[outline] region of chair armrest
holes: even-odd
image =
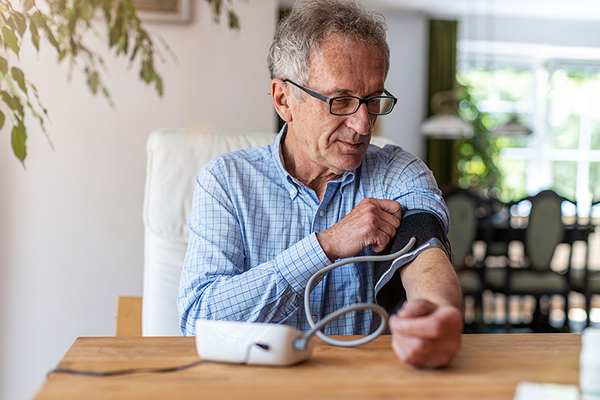
[[[127,297],[119,296],[118,301],[117,319],[116,328],[116,336],[120,337],[129,336],[127,337],[138,336],[142,336],[142,297]]]

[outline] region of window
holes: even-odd
[[[519,199],[526,196],[526,178],[527,160],[516,158],[505,158],[500,155],[505,148],[527,149],[527,138],[521,137],[495,136],[491,133],[500,125],[508,122],[515,116],[523,125],[529,125],[533,106],[533,74],[528,68],[509,66],[498,66],[492,69],[477,67],[459,70],[457,76],[458,82],[467,87],[467,101],[458,104],[462,117],[475,123],[478,128],[476,137],[464,141],[460,148],[462,158],[458,166],[462,174],[460,186],[481,185],[500,188],[499,197],[504,200]],[[486,166],[482,166],[474,171],[473,164],[481,161]],[[479,180],[471,172],[479,173]]]
[[[551,188],[564,197],[577,202],[580,215],[589,213],[589,202],[600,200],[600,59],[590,60],[529,59],[525,56],[498,57],[494,63],[482,67],[468,61],[474,57],[466,51],[461,54],[459,45],[459,64],[457,70],[457,81],[467,87],[466,103],[461,103],[460,110],[462,117],[480,124],[488,146],[487,155],[497,169],[498,196],[503,200],[516,200],[544,189]],[[461,147],[461,186],[475,185],[478,181],[470,175],[468,167],[473,163],[477,146],[474,139],[466,139]],[[494,136],[493,132],[496,127],[509,121],[513,116],[533,131],[532,135],[519,137]]]

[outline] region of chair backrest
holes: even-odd
[[[466,257],[472,253],[472,247],[477,234],[478,222],[476,215],[478,204],[477,200],[474,195],[465,190],[455,190],[449,196],[444,197],[450,214],[450,230],[448,236],[454,257],[455,268],[460,269],[465,267],[465,263]]]
[[[144,223],[144,276],[143,289],[142,332],[144,336],[180,336],[177,304],[178,286],[188,241],[187,219],[190,213],[196,175],[205,164],[213,158],[225,153],[251,147],[261,147],[274,143],[275,133],[231,133],[173,130],[157,130],[150,134],[147,144],[147,167],[143,217]],[[393,142],[388,139],[380,137],[372,137],[372,143],[381,146]]]
[[[525,253],[529,259],[531,264],[531,268],[535,270],[549,270],[551,261],[557,246],[562,241],[564,234],[564,228],[561,210],[562,202],[566,200],[552,191],[547,190],[541,192],[534,196],[527,199],[531,202],[531,211],[529,217],[529,222],[525,232],[525,244],[524,242]]]

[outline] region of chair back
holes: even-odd
[[[142,324],[142,335],[147,336],[181,336],[177,303],[179,282],[187,246],[188,236],[187,221],[190,213],[196,175],[207,162],[222,154],[251,147],[262,147],[272,144],[277,136],[273,133],[231,133],[165,129],[151,132],[147,144],[147,165],[143,214],[144,228],[144,266]],[[380,146],[394,143],[390,140],[380,137],[373,137],[371,143]]]
[[[561,243],[564,235],[564,228],[561,210],[562,202],[566,200],[550,190],[545,190],[532,197],[527,198],[531,203],[531,209],[529,217],[529,222],[525,232],[525,244],[524,242],[525,253],[530,261],[530,268],[541,271],[550,269],[550,264],[556,248],[559,243]]]
[[[478,224],[478,220],[476,216],[476,210],[478,206],[476,197],[465,190],[459,192],[455,191],[445,199],[450,215],[450,230],[448,236],[454,257],[455,268],[459,269],[465,267],[465,261],[468,255],[472,254],[472,247],[476,237]]]

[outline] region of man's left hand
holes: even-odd
[[[464,325],[461,310],[451,305],[437,305],[425,299],[413,299],[405,302],[399,311],[389,319],[389,325],[392,336],[392,347],[399,358],[403,361],[414,366],[422,368],[434,368],[446,366],[450,362],[460,346],[461,336]]]

